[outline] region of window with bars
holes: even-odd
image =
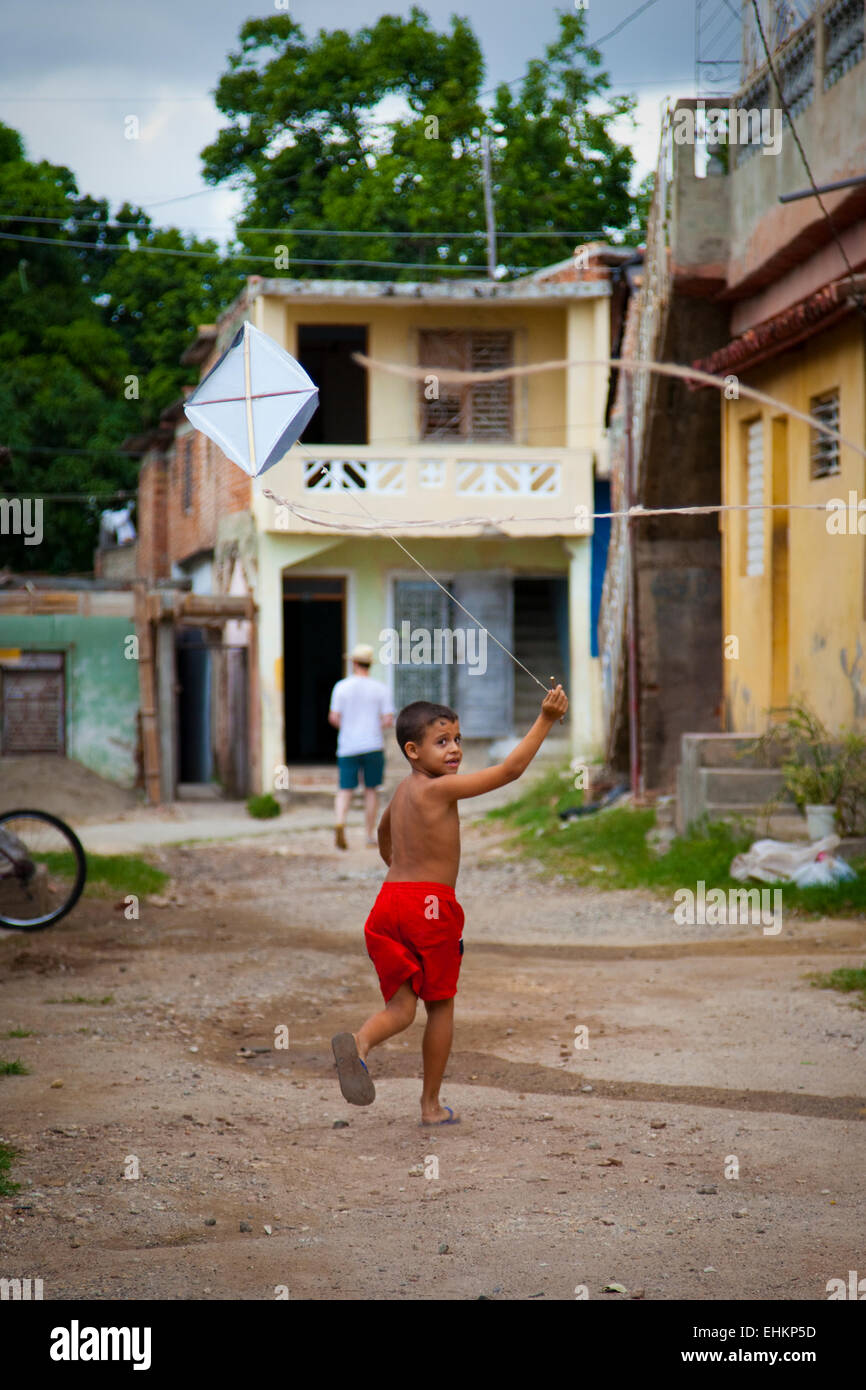
[[[840,470],[839,447],[838,441],[813,428],[810,431],[810,454],[811,478],[817,479],[838,474]],[[825,426],[837,432],[839,428],[839,390],[835,389],[810,399],[809,412]]]
[[[428,378],[419,387],[422,438],[452,438],[478,440],[509,440],[513,438],[513,382],[508,379],[462,387]],[[513,333],[502,330],[421,330],[419,337],[419,365],[431,368],[430,378],[436,377],[433,370],[436,366],[464,371],[489,371],[513,366]]]
[[[744,427],[744,503],[756,509],[744,512],[745,522],[743,528],[743,573],[748,577],[759,577],[764,575],[764,512],[761,508],[764,501],[764,427],[762,417],[747,423]]]

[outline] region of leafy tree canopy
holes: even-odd
[[[196,369],[181,366],[180,357],[198,323],[212,321],[237,292],[244,278],[241,269],[219,257],[215,244],[185,237],[175,229],[154,229],[144,211],[126,203],[113,220],[106,200],[79,194],[73,173],[63,166],[27,161],[19,133],[0,123],[0,230],[14,239],[0,239],[0,448],[0,496],[42,498],[45,538],[40,546],[26,546],[22,537],[2,536],[2,560],[19,570],[90,571],[98,532],[98,517],[116,491],[135,490],[139,461],[120,450],[123,440],[146,429],[196,376]],[[202,252],[201,257],[130,252],[130,245]],[[57,494],[83,494],[77,501],[60,501]],[[114,221],[134,224],[131,229],[108,225]]]
[[[449,33],[437,33],[423,10],[414,6],[407,19],[387,15],[355,32],[322,30],[308,41],[300,24],[284,13],[246,22],[215,93],[216,104],[231,122],[202,153],[205,179],[243,189],[247,200],[237,230],[246,248],[275,258],[275,267],[295,276],[395,278],[393,270],[306,263],[329,260],[398,262],[397,278],[414,278],[416,263],[454,267],[485,263],[482,134],[489,131],[501,264],[534,267],[569,257],[577,240],[602,237],[639,241],[644,199],[629,192],[634,160],[630,149],[612,137],[611,121],[634,114],[634,98],[612,97],[598,51],[586,42],[584,12],[558,12],[558,34],[541,59],[532,59],[518,88],[498,86],[488,110],[483,104],[484,63],[478,41],[466,20],[453,17]],[[343,237],[280,235],[254,229],[346,230]],[[439,234],[422,241],[400,233],[476,231],[472,240]],[[525,232],[559,228],[579,235],[530,239]],[[277,259],[280,244],[288,248],[289,265]]]

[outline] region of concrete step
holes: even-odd
[[[775,769],[756,769],[745,767],[700,767],[697,771],[700,798],[704,805],[746,805],[759,809],[771,799],[782,794],[782,800],[789,803],[793,800],[784,789],[783,774]]]
[[[758,762],[754,754],[750,756],[748,751],[760,734],[727,734],[699,733],[682,735],[682,756],[684,762],[690,762],[693,767],[718,768],[745,768],[767,766]],[[778,765],[776,757],[773,765]]]

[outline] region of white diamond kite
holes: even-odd
[[[225,454],[254,478],[278,462],[302,433],[318,405],[318,388],[298,362],[270,337],[245,320],[229,347],[183,405],[189,421],[216,443]]]

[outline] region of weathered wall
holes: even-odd
[[[802,694],[831,728],[866,719],[866,626],[864,616],[864,535],[828,533],[826,511],[793,511],[788,514],[789,596],[785,612],[773,614],[772,513],[764,513],[764,575],[746,576],[744,560],[746,513],[727,513],[723,536],[725,562],[724,631],[739,640],[739,659],[724,661],[726,725],[732,731],[766,727],[766,712],[773,700],[773,633],[788,628],[787,652],[782,651],[781,689],[785,699]],[[864,335],[859,320],[853,318],[743,376],[743,382],[807,412],[811,396],[838,386],[840,394],[840,434],[862,444],[866,430],[864,394]],[[725,403],[725,495],[732,504],[745,502],[744,427],[759,417],[764,423],[764,501],[772,501],[773,462],[787,471],[787,498],[795,504],[848,500],[849,490],[864,498],[864,461],[850,449],[841,449],[841,474],[821,479],[810,478],[810,427],[796,419],[788,419],[785,458],[778,457],[784,442],[772,424],[784,414],[742,399]]]
[[[129,607],[129,616],[32,615],[7,617],[0,613],[0,647],[65,653],[66,746],[67,754],[103,777],[129,788],[134,785],[137,773],[136,756],[139,697],[137,661],[124,657],[126,638],[135,632],[130,596],[121,596],[124,605]]]
[[[722,692],[721,669],[721,550],[716,516],[662,517],[639,524],[636,551],[638,595],[638,661],[640,676],[640,726],[641,763],[646,789],[672,791],[683,732],[718,731]],[[655,384],[640,498],[646,508],[717,504],[720,500],[719,395],[715,390],[692,391],[682,382],[660,377]],[[675,296],[671,305],[659,358],[665,361],[686,362],[726,340],[726,311],[704,301]]]

